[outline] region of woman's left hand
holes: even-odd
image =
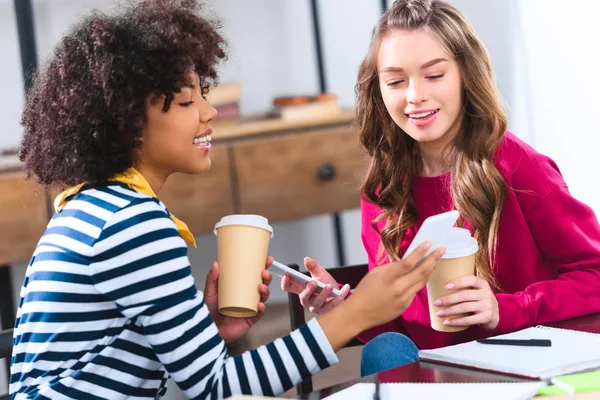
[[[225,342],[233,341],[241,336],[260,319],[266,310],[265,302],[267,301],[270,295],[270,291],[269,286],[272,279],[272,274],[266,270],[262,272],[263,283],[259,285],[258,289],[260,293],[260,301],[258,305],[258,313],[256,316],[247,318],[236,318],[224,316],[218,312],[218,288],[219,264],[215,261],[212,265],[211,269],[207,275],[204,293],[204,300],[221,336]],[[272,264],[273,258],[269,256],[266,262],[267,269]]]
[[[437,315],[442,318],[451,317],[458,314],[472,313],[470,315],[457,318],[451,320],[447,319],[444,323],[445,325],[455,327],[476,325],[481,324],[485,329],[492,330],[496,328],[499,322],[499,312],[497,300],[487,281],[479,277],[473,276],[466,276],[452,281],[446,285],[446,289],[461,291],[444,296],[436,300],[433,304],[438,307],[448,307],[437,312]]]

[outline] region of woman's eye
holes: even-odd
[[[184,107],[188,107],[195,102],[191,101],[188,101],[190,102],[179,103],[180,105]]]
[[[442,78],[444,76],[443,74],[439,74],[439,75],[428,76],[427,79],[434,80]]]
[[[403,80],[400,80],[396,81],[388,82],[387,86],[392,87],[397,86],[403,83],[405,81]]]

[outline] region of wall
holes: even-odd
[[[600,122],[596,113],[600,106],[600,76],[596,71],[600,58],[600,30],[597,19],[600,14],[600,2],[579,0],[568,3],[557,0],[546,1],[538,0],[519,2],[526,68],[526,78],[529,84],[531,127],[535,146],[539,151],[552,157],[557,163],[573,195],[591,206],[597,215],[600,211],[600,188],[596,183],[598,168],[598,148],[600,144]]]

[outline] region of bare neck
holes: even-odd
[[[139,164],[136,168],[143,176],[146,180],[155,194],[158,196],[158,194],[164,185],[169,175],[169,174],[158,171],[143,164]]]
[[[444,157],[444,147],[434,143],[419,143],[419,147],[422,161],[422,167],[418,174],[425,177],[433,177],[443,175],[450,171],[450,167]]]

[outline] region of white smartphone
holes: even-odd
[[[435,215],[429,217],[424,221],[408,248],[403,257],[404,260],[407,257],[420,245],[426,241],[431,242],[431,247],[426,253],[423,258],[425,258],[437,249],[444,246],[447,238],[459,217],[459,213],[456,209],[451,211]]]
[[[267,270],[273,274],[281,278],[286,274],[288,274],[291,280],[296,283],[300,285],[304,285],[309,282],[313,281],[317,283],[317,287],[315,290],[316,293],[320,293],[324,289],[326,285],[323,283],[313,278],[291,268],[285,265],[274,260],[271,266]],[[334,287],[331,296],[340,296],[340,290]]]

